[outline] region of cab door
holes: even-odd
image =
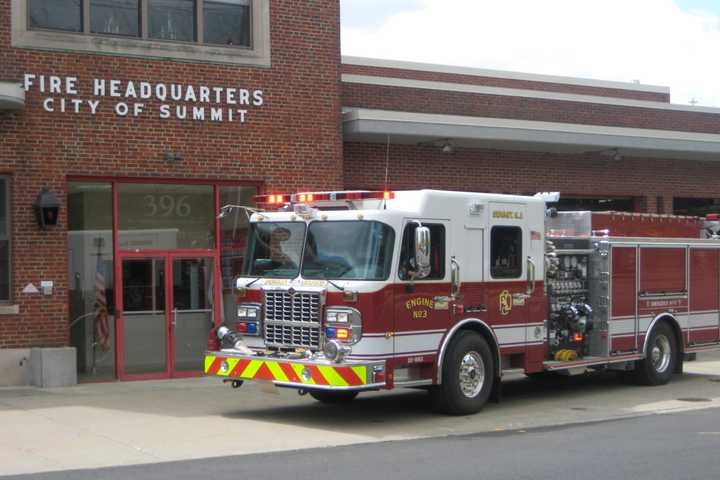
[[[444,332],[451,324],[451,306],[448,300],[450,293],[450,262],[448,257],[450,228],[450,222],[442,220],[407,219],[403,228],[395,307],[394,351],[397,358],[411,357],[418,362],[427,362],[428,358],[418,359],[436,353]],[[431,241],[430,263],[431,267],[429,275],[423,279],[412,279],[410,273],[414,256],[414,242],[418,221],[430,229]]]
[[[510,357],[513,369],[524,366],[527,343],[535,337],[534,328],[539,327],[542,334],[542,320],[533,323],[535,303],[533,296],[528,296],[528,264],[527,260],[530,255],[531,238],[527,223],[527,209],[524,204],[504,203],[490,203],[489,208],[489,231],[485,249],[486,255],[486,302],[489,321],[496,334],[502,354]],[[528,329],[532,330],[529,338]],[[503,368],[511,368],[507,364]]]

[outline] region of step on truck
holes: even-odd
[[[205,355],[204,372],[240,387],[244,381],[258,381],[296,389],[326,403],[351,401],[359,392],[404,387],[427,388],[437,409],[452,414],[476,413],[490,399],[499,397],[502,378],[512,374],[532,375],[551,372],[578,374],[596,370],[613,370],[632,375],[643,385],[665,385],[690,355],[720,347],[720,222],[713,218],[607,212],[558,212],[547,206],[558,195],[540,194],[534,197],[424,190],[388,192],[346,191],[257,196],[260,210],[248,210],[250,222],[242,274],[236,281],[237,316],[213,332],[216,344]],[[241,207],[227,205],[220,215]]]

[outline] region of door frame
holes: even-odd
[[[212,249],[170,250],[172,251],[155,249],[124,251],[120,249],[119,230],[118,184],[166,184],[189,185],[207,185],[213,187],[214,212],[218,212],[221,207],[221,187],[254,187],[259,196],[265,192],[265,181],[251,180],[230,180],[210,177],[201,179],[193,178],[167,177],[157,178],[122,176],[67,175],[66,182],[106,183],[111,185],[112,211],[113,282],[121,281],[122,269],[121,257],[138,256],[135,258],[158,258],[170,254],[185,258],[196,258],[215,257],[214,268],[215,322],[218,327],[222,320],[223,296],[222,274],[220,260],[222,250],[221,221],[216,217],[214,225],[215,243]],[[115,338],[115,378],[119,380],[137,380],[201,376],[203,372],[183,372],[170,377],[169,373],[161,374],[125,375],[122,370],[124,366],[121,352],[124,347],[120,326],[121,316],[118,306],[122,306],[122,290],[114,283],[113,293],[115,322],[114,330]]]
[[[218,251],[198,250],[145,250],[141,251],[120,251],[117,258],[115,282],[116,296],[116,365],[118,380],[144,380],[197,377],[202,376],[202,371],[175,371],[175,365],[174,326],[173,322],[174,308],[174,300],[173,269],[175,260],[181,260],[208,259],[212,261],[213,269],[213,310],[214,328],[218,327],[221,323],[222,291],[217,271],[220,266],[220,257]],[[138,374],[129,374],[124,372],[125,362],[124,316],[122,263],[127,259],[147,260],[154,259],[161,259],[165,261],[164,269],[165,277],[164,285],[165,295],[166,368],[164,372],[157,372]]]

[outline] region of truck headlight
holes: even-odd
[[[329,307],[326,311],[326,324],[325,335],[328,340],[335,340],[347,345],[353,345],[359,342],[362,336],[362,322],[361,313],[356,309],[348,307]]]
[[[258,304],[242,304],[238,306],[237,313],[237,332],[243,335],[258,336],[260,332],[262,306]]]

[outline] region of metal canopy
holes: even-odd
[[[0,111],[19,110],[24,108],[25,104],[25,93],[21,85],[17,83],[0,81]]]
[[[385,143],[390,135],[391,142],[397,144],[422,144],[449,139],[455,147],[575,154],[595,152],[622,156],[700,160],[720,160],[720,134],[713,134],[562,123],[492,118],[431,114],[352,108],[346,108],[344,114],[344,140],[352,142]]]

